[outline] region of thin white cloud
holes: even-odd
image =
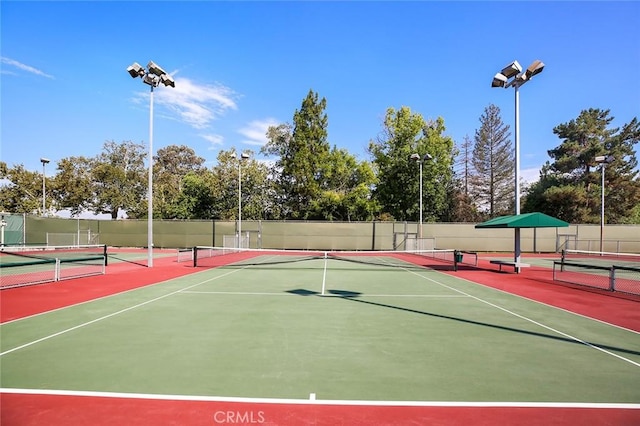
[[[46,73],[38,69],[7,57],[0,57],[0,62],[7,65],[18,68],[23,71],[47,78],[54,79],[52,75]],[[16,74],[8,70],[6,73],[3,69],[3,74]]]
[[[216,134],[200,134],[201,137],[210,142],[211,146],[208,148],[211,150],[216,149],[223,144],[224,140],[223,136]]]
[[[267,143],[267,138],[266,134],[269,127],[276,126],[281,123],[273,118],[269,118],[261,120],[255,120],[250,122],[244,127],[237,131],[246,138],[242,142],[249,145],[262,146]]]
[[[176,79],[175,88],[165,87],[155,93],[157,103],[174,111],[182,121],[197,129],[205,129],[228,110],[237,110],[236,100],[239,96],[231,89],[219,84],[213,85],[199,84],[185,78]]]

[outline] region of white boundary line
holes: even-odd
[[[322,405],[361,406],[453,407],[506,407],[529,408],[574,408],[597,409],[627,409],[640,410],[640,404],[634,403],[603,403],[581,402],[525,402],[507,401],[501,402],[479,401],[399,401],[357,400],[324,400],[311,398],[313,392],[308,399],[251,398],[247,397],[235,397],[188,395],[173,395],[87,391],[5,388],[0,388],[0,393],[34,395],[74,396],[131,399],[144,399],[186,401],[209,402],[226,402],[260,404]]]
[[[457,289],[426,276],[422,275],[410,270],[406,270],[409,272],[441,286],[462,294],[483,303],[516,317],[536,325],[554,333],[558,334],[576,342],[597,350],[614,357],[629,363],[637,367],[640,367],[640,363],[636,362],[595,345],[585,341],[567,333],[566,333],[514,312],[510,310],[478,297],[472,295],[461,290]]]
[[[153,287],[154,286],[165,284],[180,278],[183,278],[184,276],[177,277],[158,282],[143,286],[134,288],[88,300],[68,305],[42,312],[18,318],[0,323],[0,327],[5,325],[24,320],[44,315],[58,311],[85,304],[108,298],[124,294],[131,292]],[[201,274],[208,271],[198,271],[191,274],[185,276],[192,276],[196,274]]]
[[[0,353],[0,357],[13,352],[50,339],[69,332],[109,318],[134,309],[165,298],[177,294],[181,292],[208,282],[213,281],[241,270],[240,268],[215,277],[210,278],[189,286],[137,304],[103,316],[60,331],[22,345],[13,348]]]
[[[640,334],[640,331],[633,330],[619,325],[614,324],[576,312],[533,299],[518,294],[512,293],[508,291],[485,285],[478,283],[462,277],[455,276],[455,278],[462,280],[475,285],[479,285],[485,287],[490,288],[501,293],[513,296],[549,307],[559,310],[587,319],[598,322],[603,324],[630,332],[636,334]]]

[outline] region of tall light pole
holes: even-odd
[[[603,242],[604,228],[605,218],[604,214],[605,210],[605,173],[606,165],[611,163],[614,159],[614,157],[610,155],[604,155],[595,157],[595,162],[601,166],[601,207],[600,230],[600,251],[603,252]]]
[[[132,78],[140,77],[144,83],[150,85],[150,108],[149,131],[149,160],[148,185],[148,267],[153,267],[153,207],[152,203],[153,191],[153,110],[154,88],[159,86],[161,83],[167,86],[175,87],[175,82],[172,77],[152,61],[150,61],[146,69],[135,62],[126,69]]]
[[[515,139],[515,147],[514,151],[515,161],[514,167],[515,171],[515,214],[520,215],[520,189],[519,185],[520,165],[520,147],[519,124],[519,88],[533,77],[543,71],[545,65],[540,60],[536,60],[523,72],[519,61],[514,61],[494,76],[492,83],[492,87],[515,88],[515,123],[514,127]],[[517,266],[520,262],[521,253],[520,238],[520,228],[514,228],[514,260],[516,264],[516,273],[521,269]]]
[[[45,203],[46,198],[45,173],[45,167],[50,161],[49,159],[45,158],[40,158],[40,162],[41,162],[43,166],[42,179],[42,210],[42,216],[44,216],[46,208],[46,201]]]
[[[242,248],[242,204],[241,169],[241,165],[242,161],[249,159],[249,154],[243,152],[238,160],[238,229],[237,248]],[[235,151],[232,155],[232,158],[237,158]]]
[[[432,160],[432,156],[428,153],[421,157],[418,153],[414,153],[410,155],[409,159],[418,163],[419,165],[419,223],[418,236],[421,240],[422,237],[423,211],[423,165],[424,161],[428,161]]]

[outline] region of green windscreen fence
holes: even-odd
[[[0,243],[3,245],[20,245],[24,244],[25,223],[25,219],[24,215],[18,215],[8,214],[4,213],[1,218],[1,228]]]

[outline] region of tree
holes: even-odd
[[[465,135],[462,143],[456,153],[456,175],[460,177],[462,191],[465,196],[469,196],[469,182],[471,177],[472,167],[472,156],[474,148],[474,144],[467,134]]]
[[[209,170],[202,172],[190,172],[181,179],[181,191],[173,208],[176,218],[183,219],[211,219],[215,218],[215,202],[211,188],[212,178],[212,174]]]
[[[384,119],[382,135],[369,143],[369,152],[373,158],[374,166],[378,174],[378,182],[373,192],[375,200],[380,204],[382,212],[387,213],[397,220],[417,220],[419,216],[419,176],[416,164],[408,159],[412,153],[418,153],[421,159],[426,153],[432,157],[432,161],[425,161],[423,165],[423,217],[425,221],[435,221],[446,215],[448,190],[453,177],[453,141],[450,137],[442,136],[445,130],[444,121],[441,117],[434,121],[425,121],[421,115],[412,113],[409,107],[402,107],[398,110],[388,108]]]
[[[608,128],[614,118],[610,116],[610,110],[590,109],[582,111],[575,120],[556,126],[553,131],[562,141],[558,147],[548,151],[549,156],[555,161],[546,163],[541,172],[539,181],[532,185],[524,206],[527,211],[540,211],[573,223],[600,223],[601,169],[595,162],[595,157],[612,155],[614,161],[605,167],[605,213],[607,223],[622,223],[632,219],[634,209],[640,202],[640,185],[637,168],[638,164],[634,147],[640,139],[640,125],[637,118],[619,128]]]
[[[93,200],[92,196],[94,192],[92,177],[92,170],[94,166],[94,160],[82,156],[78,157],[71,156],[60,160],[57,164],[57,173],[53,180],[53,193],[60,209],[68,209],[73,217],[88,209],[92,206]]]
[[[262,148],[261,152],[267,155],[274,155],[278,157],[275,163],[275,168],[280,197],[283,205],[285,217],[293,219],[310,219],[313,211],[312,201],[320,195],[321,176],[320,171],[330,152],[330,147],[327,141],[327,125],[328,119],[325,112],[326,104],[326,98],[319,99],[318,94],[311,89],[302,103],[300,110],[296,110],[293,117],[293,126],[284,124],[268,130],[268,143]]]
[[[447,198],[449,202],[446,215],[442,219],[451,222],[478,222],[484,220],[484,215],[479,211],[470,194],[470,181],[472,177],[473,164],[472,164],[474,144],[472,139],[465,135],[462,144],[455,151],[455,160],[454,178],[451,185],[448,189],[448,193]]]
[[[154,211],[154,217],[169,219],[180,218],[183,212],[178,202],[182,189],[182,184],[183,180],[188,174],[193,173],[197,174],[204,172],[204,168],[205,159],[196,155],[193,149],[186,146],[171,145],[164,148],[159,149],[154,157],[154,167],[153,174],[154,184],[153,189],[154,201],[153,205]]]
[[[475,133],[475,142],[472,161],[473,170],[470,182],[471,197],[477,205],[486,210],[490,217],[506,214],[513,208],[515,191],[513,183],[514,175],[514,155],[510,139],[509,126],[504,124],[501,118],[499,107],[492,104],[485,108],[484,113],[480,118],[481,126]]]
[[[14,213],[34,213],[40,211],[42,207],[42,174],[26,170],[22,164],[10,167],[4,162],[0,162],[0,211],[4,211]],[[46,202],[52,203],[52,198],[47,197]]]
[[[119,210],[126,210],[130,217],[145,217],[141,207],[147,188],[144,162],[145,154],[143,145],[128,141],[119,144],[113,141],[106,141],[103,147],[103,152],[96,157],[92,171],[92,178],[94,182],[94,192],[91,196],[92,200],[91,210],[96,214],[107,213],[111,215],[112,219],[117,219]]]
[[[311,209],[313,218],[328,220],[341,220],[345,221],[358,220],[372,220],[378,209],[377,204],[371,197],[371,189],[375,182],[375,176],[369,162],[360,162],[346,150],[334,147],[329,154],[327,161],[323,166],[320,172],[321,176],[321,187],[319,196],[312,201]]]

